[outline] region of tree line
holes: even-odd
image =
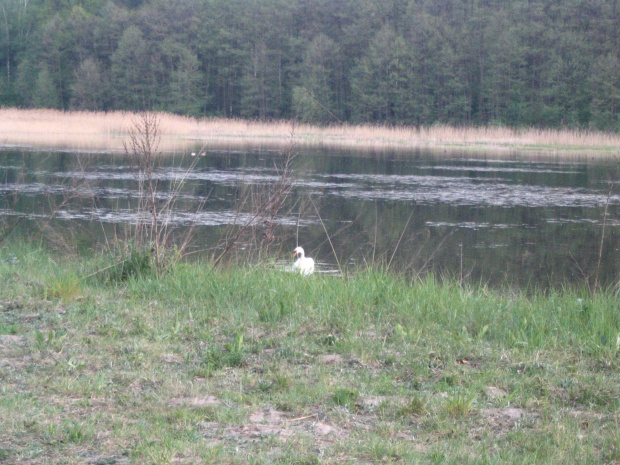
[[[0,0],[0,105],[30,108],[54,108],[66,110],[158,110],[193,116],[218,116],[263,119],[294,118],[305,122],[328,124],[341,122],[422,125],[443,124],[566,127],[620,131],[620,7],[615,0]]]

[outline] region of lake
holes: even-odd
[[[170,199],[170,192],[184,179],[171,213],[161,218],[177,234],[193,229],[192,257],[219,255],[226,237],[233,238],[241,227],[248,226],[237,242],[237,253],[278,265],[288,259],[297,242],[318,262],[318,270],[329,274],[377,264],[414,275],[431,272],[473,283],[524,288],[541,288],[585,281],[599,270],[602,283],[618,282],[620,266],[620,189],[617,160],[534,158],[530,155],[500,156],[465,153],[448,155],[422,151],[366,153],[315,149],[300,152],[292,162],[292,173],[280,184],[285,154],[268,150],[207,151],[203,155],[177,154],[163,157],[153,176],[158,182],[157,198],[160,205]],[[0,151],[0,227],[17,223],[21,232],[38,229],[54,214],[48,228],[83,248],[91,248],[116,238],[126,238],[132,226],[144,221],[137,211],[139,192],[137,174],[125,156],[60,152],[42,152],[5,149]],[[269,210],[256,214],[279,184],[287,193],[272,201]],[[604,240],[599,266],[599,251],[604,230]]]

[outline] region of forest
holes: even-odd
[[[360,123],[423,126],[442,124],[462,126],[493,125],[516,127],[571,128],[620,131],[620,9],[618,0],[0,0],[0,106],[73,110],[156,110],[197,117],[214,116],[260,120],[291,119],[317,124]]]

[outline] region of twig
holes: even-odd
[[[387,266],[388,270],[391,266],[391,264],[396,253],[405,234],[410,221],[413,215],[413,211],[409,216],[405,225],[402,230],[401,234],[388,263]]]
[[[609,187],[607,196],[603,213],[603,221],[601,237],[599,245],[597,264],[595,272],[594,286],[593,286],[595,294],[598,291],[599,287],[599,275],[601,267],[604,244],[605,237],[606,231],[608,210],[613,189],[613,185],[610,180]]]
[[[0,244],[6,240],[13,232],[17,226],[24,218],[25,217],[20,217],[14,222],[9,226],[3,225],[2,231],[1,229],[0,232],[4,233],[4,234],[0,239]],[[8,230],[7,234],[4,232]]]
[[[334,247],[324,223],[318,210],[318,209],[310,196],[308,196],[308,197],[314,208],[323,228],[328,240],[333,253],[336,260],[339,271],[342,276],[343,272],[337,255]]]
[[[276,230],[276,219],[288,205],[286,203],[292,191],[294,182],[294,170],[292,164],[296,157],[295,150],[296,143],[294,139],[296,127],[294,122],[291,129],[289,150],[273,165],[278,178],[271,188],[262,187],[254,189],[249,187],[244,190],[236,201],[236,217],[233,223],[228,227],[220,240],[223,249],[214,261],[214,266],[218,265],[235,247],[242,238],[249,236],[247,242],[256,246],[260,246],[259,253],[268,251],[277,237]],[[257,225],[262,225],[264,229],[260,241],[257,232]],[[242,219],[241,212],[249,209],[249,218]],[[294,206],[288,209],[289,215]]]
[[[372,263],[374,267],[375,261],[375,257],[377,245],[378,231],[378,210],[377,203],[375,200],[375,218],[374,237],[373,246],[372,259]]]
[[[416,279],[419,279],[421,274],[425,270],[428,265],[437,254],[446,240],[454,234],[454,231],[452,231],[444,237],[435,248],[431,254],[430,255],[426,260],[423,265],[420,269],[416,274]]]
[[[590,278],[580,265],[578,261],[571,251],[569,251],[569,255],[572,259],[575,264],[575,265],[581,274],[588,288],[589,292],[593,293],[592,292],[592,289],[590,283]]]
[[[96,275],[101,273],[109,269],[119,265],[130,260],[124,259],[105,267],[85,276],[83,276],[79,279],[80,281]]]
[[[287,422],[294,422],[303,420],[311,418],[318,417],[318,414],[316,413],[310,415],[287,420]]]

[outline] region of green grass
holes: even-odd
[[[342,279],[317,275],[306,277],[254,267],[215,269],[208,263],[179,264],[158,280],[150,271],[115,275],[95,272],[115,262],[99,257],[63,261],[42,250],[13,243],[0,249],[0,462],[16,464],[163,464],[167,463],[276,464],[382,463],[449,464],[530,464],[615,463],[620,461],[619,409],[620,405],[620,301],[614,288],[594,295],[578,289],[552,290],[544,294],[463,287],[429,277],[415,282],[383,271],[364,271]],[[16,256],[19,260],[2,260],[2,254]]]

